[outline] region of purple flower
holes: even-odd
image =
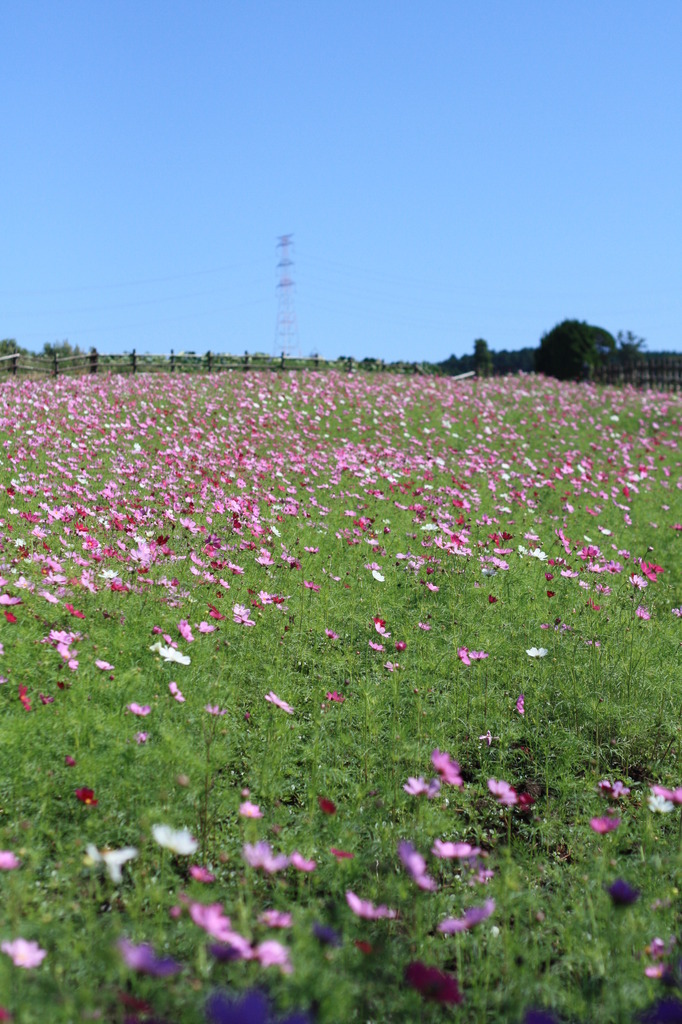
[[[151,945],[145,943],[135,945],[125,938],[121,938],[118,943],[118,948],[127,966],[140,973],[148,974],[157,977],[165,977],[179,973],[182,969],[182,965],[170,957],[161,958],[157,957]]]
[[[493,899],[487,899],[482,907],[473,907],[466,911],[463,917],[459,919],[453,918],[448,918],[442,921],[438,927],[438,931],[445,934],[450,934],[467,930],[473,927],[489,917],[494,911],[495,907],[495,903]]]
[[[342,941],[339,933],[329,926],[316,922],[314,922],[312,929],[313,934],[318,941],[324,945],[329,945],[334,947],[340,946]]]
[[[279,1019],[271,1016],[268,1002],[265,996],[257,991],[250,991],[240,998],[233,999],[221,992],[215,992],[208,999],[206,1005],[206,1015],[210,1024],[310,1024],[310,1019],[308,1015],[302,1012],[296,1011],[285,1018]]]
[[[405,980],[426,999],[448,1004],[456,1004],[461,1002],[463,997],[459,991],[456,978],[437,969],[426,965],[419,961],[412,961],[405,970]]]
[[[607,889],[607,890],[613,902],[616,906],[627,906],[633,904],[640,896],[639,890],[632,888],[625,880],[618,878]]]
[[[434,891],[437,887],[437,883],[426,873],[426,863],[422,855],[407,841],[401,841],[398,847],[398,855],[403,865],[417,885],[421,888],[428,891]]]

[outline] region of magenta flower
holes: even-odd
[[[426,795],[429,800],[436,796],[440,789],[441,784],[439,779],[433,779],[427,784],[423,777],[414,778],[409,776],[407,783],[403,785],[404,791],[413,796]]]
[[[178,630],[184,639],[188,642],[193,642],[194,638],[192,633],[191,628],[187,620],[181,620],[178,624]]]
[[[208,884],[215,881],[216,876],[203,866],[197,865],[192,865],[189,870],[193,879],[202,883]]]
[[[271,690],[269,693],[265,695],[265,700],[277,706],[289,714],[294,714],[294,709],[289,704],[282,700]]]
[[[219,705],[212,706],[206,704],[205,709],[206,712],[215,716],[223,716],[227,714],[227,709],[220,709]]]
[[[149,736],[148,732],[141,731],[135,734],[135,738],[136,742],[140,745],[145,744]]]
[[[395,910],[390,909],[384,905],[376,906],[369,901],[360,899],[354,892],[348,890],[346,893],[346,899],[350,908],[355,915],[368,920],[391,919],[395,918],[397,914]]]
[[[20,866],[20,862],[12,851],[0,851],[0,870],[10,870],[18,868]]]
[[[505,781],[492,778],[488,780],[489,791],[497,798],[499,803],[504,806],[512,806],[518,803],[518,797],[516,791],[510,784]]]
[[[517,712],[522,716],[526,715],[525,714],[525,708],[524,703],[525,699],[523,694],[520,694],[518,698],[517,697],[516,708]]]
[[[674,791],[659,785],[654,785],[650,787],[652,795],[660,797],[677,805],[682,804],[682,787],[677,787]]]
[[[285,929],[292,927],[293,919],[291,913],[271,909],[265,911],[259,915],[258,922],[268,927]]]
[[[635,616],[643,620],[651,620],[651,614],[645,607],[640,605],[637,608],[635,612]]]
[[[471,664],[467,647],[460,647],[457,651],[458,656],[463,663],[468,666]]]
[[[451,975],[429,966],[419,961],[412,961],[405,970],[405,979],[410,986],[414,988],[426,999],[450,1005],[454,1005],[462,1002],[463,997],[459,991],[456,978]]]
[[[615,830],[620,825],[621,819],[613,817],[595,817],[590,820],[590,827],[599,834],[605,834]]]
[[[307,859],[301,855],[298,851],[294,851],[289,858],[291,866],[300,871],[305,872],[312,872],[316,867],[316,862],[311,859]]]
[[[320,586],[312,582],[304,580],[303,583],[304,587],[311,590],[315,592],[320,592]]]
[[[22,938],[18,938],[12,941],[5,941],[0,944],[0,950],[10,957],[15,966],[27,969],[31,969],[40,965],[47,954],[45,950],[41,949],[37,942],[33,941],[28,941]]]
[[[489,917],[495,911],[495,901],[492,899],[487,899],[482,907],[474,907],[467,910],[462,918],[448,918],[442,921],[438,927],[438,931],[444,934],[451,934],[468,930]]]
[[[185,698],[179,689],[176,682],[171,681],[169,684],[169,691],[179,703],[185,702]]]
[[[240,804],[239,811],[240,816],[251,818],[262,818],[263,815],[258,805],[249,801],[245,801]]]
[[[339,634],[335,633],[333,630],[329,629],[325,629],[325,634],[328,638],[333,639],[337,639],[339,638]]]

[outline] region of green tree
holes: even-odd
[[[589,376],[592,370],[605,364],[616,351],[616,342],[612,335],[604,329],[590,325],[583,321],[564,320],[541,338],[540,345],[535,354],[535,368],[538,372],[564,380],[572,379],[577,380]]]
[[[27,354],[27,350],[18,345],[15,339],[2,339],[0,342],[0,356],[10,355],[16,353],[23,354]]]
[[[64,341],[51,343],[44,342],[42,355],[49,358],[53,358],[55,353],[60,359],[68,356],[84,354],[78,345],[72,346],[66,338]]]
[[[643,354],[646,347],[646,340],[637,336],[631,330],[626,333],[619,331],[616,337],[618,349],[617,354],[619,361],[624,364],[630,364]]]
[[[493,367],[493,357],[487,343],[484,339],[480,338],[475,340],[474,345],[474,358],[477,376],[488,377],[492,373]]]

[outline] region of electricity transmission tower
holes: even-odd
[[[279,277],[277,286],[278,294],[278,307],[274,346],[274,354],[289,357],[293,355],[300,355],[297,321],[294,303],[294,282],[291,276],[293,261],[291,253],[293,235],[290,234],[279,236],[277,244],[278,261],[277,266]]]

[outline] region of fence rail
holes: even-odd
[[[156,372],[187,373],[205,372],[210,373],[253,370],[273,371],[322,370],[336,369],[349,372],[362,371],[372,373],[387,371],[404,374],[438,374],[438,367],[432,364],[403,362],[387,364],[382,360],[367,359],[360,361],[349,358],[325,360],[317,356],[307,358],[253,354],[234,355],[209,351],[204,354],[171,352],[167,355],[138,354],[135,350],[124,354],[103,354],[92,348],[89,353],[67,356],[43,356],[21,353],[11,353],[0,357],[0,375],[28,374],[54,376],[79,374]],[[593,371],[590,376],[596,383],[676,391],[682,391],[682,356],[652,357],[634,362],[608,364]],[[450,378],[454,380],[486,375],[472,370]]]
[[[56,355],[48,357],[18,353],[0,356],[0,374],[34,373],[55,376],[70,374],[161,372],[182,373],[203,371],[209,373],[252,370],[291,371],[306,369],[322,370],[339,369],[350,372],[360,370],[371,372],[383,371],[389,368],[382,360],[364,360],[359,362],[351,358],[329,361],[316,356],[308,358],[288,357],[283,352],[280,356],[252,355],[246,352],[242,355],[208,352],[204,354],[171,352],[167,355],[140,354],[135,351],[121,355],[102,354],[93,348],[89,353],[63,357]],[[426,372],[421,363],[390,363],[391,372],[418,374]]]

